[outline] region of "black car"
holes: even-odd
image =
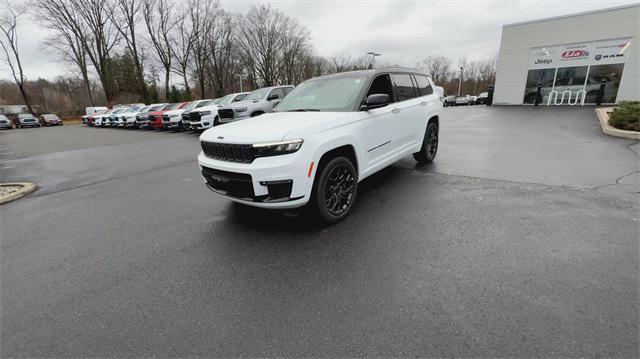
[[[486,106],[488,99],[488,92],[483,92],[479,94],[476,100],[476,104],[485,104]]]

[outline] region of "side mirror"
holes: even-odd
[[[269,95],[267,99],[268,101],[277,100],[275,99],[280,99],[280,96],[277,94],[271,94],[273,95]]]
[[[361,110],[367,111],[373,109],[380,108],[386,106],[390,103],[390,96],[387,94],[372,94],[367,97],[364,105],[361,106]]]

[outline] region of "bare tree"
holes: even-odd
[[[114,98],[115,94],[114,84],[112,74],[110,70],[110,53],[119,41],[119,34],[113,25],[109,18],[110,9],[107,2],[103,0],[68,0],[70,5],[78,15],[78,22],[73,24],[89,59],[95,69],[104,91],[107,102],[111,102]]]
[[[239,33],[239,42],[245,66],[250,76],[255,82],[259,81],[262,86],[271,86],[277,84],[286,70],[287,64],[285,56],[291,56],[290,52],[285,55],[286,50],[295,50],[301,43],[305,43],[308,36],[307,31],[295,23],[293,19],[289,18],[279,11],[273,9],[268,5],[253,6],[242,20]]]
[[[24,14],[24,8],[11,4],[8,0],[4,2],[4,9],[0,15],[0,46],[5,54],[4,59],[11,71],[14,80],[20,92],[29,111],[33,112],[29,96],[25,86],[26,79],[19,52],[17,26],[18,22],[18,18]]]
[[[329,57],[329,61],[332,67],[331,72],[339,73],[351,70],[353,66],[351,56],[344,53],[336,54]]]
[[[169,91],[169,85],[173,55],[171,39],[171,32],[176,28],[176,21],[173,15],[174,8],[174,4],[168,0],[144,0],[143,11],[143,16],[149,35],[149,37],[157,56],[165,71],[164,81],[165,95],[165,101],[168,97]]]
[[[436,84],[442,84],[446,79],[451,67],[452,62],[449,58],[442,56],[429,56],[422,61],[418,66],[425,69],[425,70]]]
[[[172,45],[171,48],[173,49],[172,54],[176,64],[171,66],[173,71],[183,78],[184,87],[187,93],[191,93],[188,78],[188,69],[191,55],[195,40],[195,38],[198,34],[191,21],[188,8],[181,8],[176,20],[176,24],[174,32],[174,36],[170,39]]]
[[[234,29],[237,25],[237,18],[222,9],[213,20],[208,37],[209,42],[208,46],[209,50],[209,69],[207,72],[214,87],[214,95],[217,97],[225,95],[227,87],[233,87],[234,79],[242,72],[242,65],[239,58],[239,55],[234,45],[235,35]]]
[[[190,20],[196,35],[193,40],[191,59],[191,66],[194,72],[198,85],[200,96],[205,97],[205,83],[207,76],[206,70],[211,54],[211,50],[210,46],[212,42],[210,38],[215,35],[215,31],[214,27],[218,25],[215,19],[221,11],[220,5],[218,0],[213,1],[205,0],[191,0],[188,2],[190,11],[189,12]]]
[[[139,92],[147,103],[150,102],[150,98],[149,93],[145,79],[144,68],[144,58],[141,47],[137,40],[136,31],[137,26],[140,22],[140,18],[143,2],[139,0],[113,0],[112,9],[108,13],[113,24],[124,41],[133,58],[139,90]]]
[[[79,33],[81,29],[78,25],[80,22],[74,10],[69,4],[67,0],[36,0],[32,2],[32,12],[37,21],[44,22],[50,29],[54,30],[55,33],[45,40],[44,45],[57,51],[62,55],[64,60],[73,64],[78,68],[84,82],[86,91],[92,106],[95,104],[92,86],[89,77],[89,71],[87,59],[87,52],[82,42],[82,38]]]

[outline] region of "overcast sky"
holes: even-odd
[[[383,54],[376,60],[380,63],[414,66],[421,59],[431,55],[443,55],[456,59],[463,55],[470,59],[483,59],[497,53],[503,24],[543,18],[635,3],[628,0],[573,0],[569,1],[527,0],[434,0],[430,1],[370,0],[366,1],[280,0],[266,2],[290,16],[295,18],[310,31],[313,45],[317,54],[325,56],[341,53],[358,56],[374,51]],[[27,77],[32,80],[39,78],[52,79],[70,70],[59,60],[59,55],[49,52],[42,47],[42,40],[49,35],[47,30],[27,17],[23,17],[19,28],[21,54]],[[229,10],[244,13],[253,5],[262,2],[250,1],[221,0],[223,7]],[[0,78],[9,79],[9,74],[4,64],[0,64]]]

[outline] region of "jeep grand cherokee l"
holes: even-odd
[[[286,86],[281,86],[267,87],[256,90],[247,95],[244,100],[228,106],[221,106],[218,110],[219,121],[221,124],[235,121],[257,116],[262,114],[271,112],[274,106],[278,104],[283,99],[293,90],[293,86],[288,85]]]
[[[348,72],[314,78],[302,83],[279,104],[275,112],[209,129],[200,136],[202,150],[197,157],[207,188],[238,203],[267,208],[292,208],[306,206],[316,212],[323,221],[330,223],[338,222],[348,214],[356,198],[359,181],[410,154],[419,162],[430,162],[434,160],[438,146],[439,117],[442,107],[439,95],[433,91],[434,84],[425,74],[417,70],[401,68],[382,69]]]

